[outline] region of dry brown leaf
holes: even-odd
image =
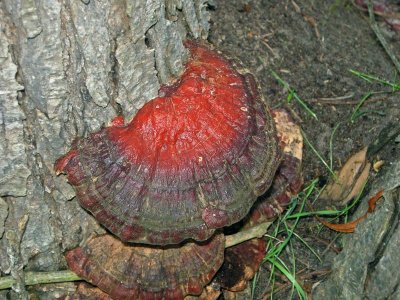
[[[376,202],[383,196],[384,190],[381,190],[373,196],[369,201],[368,203],[369,207],[368,209],[368,213],[372,213],[375,210],[376,206]]]
[[[360,217],[353,221],[341,224],[338,224],[327,222],[318,217],[317,218],[322,224],[331,229],[339,232],[350,233],[354,232],[355,229],[358,224],[359,223],[366,218],[368,214],[373,212],[374,211],[376,207],[376,203],[382,196],[384,191],[382,190],[381,190],[370,199],[368,203],[368,209],[366,213]]]
[[[334,204],[346,205],[351,200],[360,193],[367,179],[371,165],[366,159],[367,147],[350,157],[338,173],[336,180],[329,183],[323,192],[320,197],[323,200],[327,200]]]
[[[325,226],[335,231],[339,232],[348,233],[353,233],[358,223],[363,220],[366,216],[366,214],[363,215],[363,216],[353,221],[347,223],[339,224],[327,222],[318,217],[317,218],[321,224],[322,223]]]

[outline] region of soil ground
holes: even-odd
[[[212,9],[212,25],[209,40],[218,49],[232,56],[239,58],[259,82],[262,93],[272,107],[285,106],[290,110],[310,142],[327,162],[332,153],[334,169],[338,169],[354,153],[373,142],[384,127],[399,124],[400,118],[400,93],[386,93],[391,88],[364,80],[351,73],[350,68],[392,82],[400,82],[394,66],[371,28],[368,13],[357,8],[351,1],[275,0],[252,1],[234,0],[232,1],[215,1],[215,5]],[[297,231],[322,258],[322,262],[318,261],[312,253],[297,240],[293,239],[297,264],[298,276],[304,288],[310,293],[313,284],[323,279],[328,272],[331,261],[341,246],[337,239],[337,234],[326,228],[322,229],[314,218],[300,220]],[[309,146],[305,145],[303,171],[306,183],[318,177],[322,186],[329,177],[329,172]],[[400,159],[399,142],[393,139],[380,151],[369,159],[374,160],[382,159],[386,162],[379,172],[370,172],[370,182],[392,163]],[[379,29],[396,56],[400,58],[400,32],[393,32],[382,19],[377,18]],[[295,90],[297,94],[315,113],[318,119],[314,119],[297,101],[287,102],[287,92],[272,75],[271,71],[275,72]],[[257,298],[270,298],[271,286],[267,286],[269,265],[263,264],[261,275],[257,288]],[[280,290],[273,295],[273,299],[288,299],[291,286],[282,275],[274,288]],[[363,104],[360,109],[361,115],[351,122],[352,115],[361,99],[369,92],[379,92]],[[399,1],[391,3],[399,6]],[[332,136],[332,148],[329,147]],[[335,202],[328,205],[335,206]]]

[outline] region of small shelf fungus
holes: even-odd
[[[77,141],[66,155],[56,161],[55,170],[59,173],[66,173],[69,181],[75,188],[79,203],[94,215],[98,221],[123,241],[161,245],[181,242],[186,239],[206,240],[214,233],[215,229],[230,225],[243,219],[259,196],[268,189],[280,161],[280,151],[271,114],[258,92],[255,81],[250,74],[241,74],[234,67],[233,63],[207,47],[191,42],[185,43],[191,54],[183,74],[173,85],[161,87],[164,96],[153,99],[142,108],[127,126],[122,125],[120,119],[112,125]]]
[[[193,299],[207,291],[218,295],[221,289],[232,291],[243,290],[260,265],[265,251],[265,241],[257,238],[225,250],[225,235],[241,221],[241,230],[264,228],[264,222],[273,220],[289,202],[292,195],[298,192],[302,184],[301,167],[303,141],[299,128],[284,110],[270,110],[261,97],[252,75],[236,70],[234,63],[206,46],[189,41],[185,44],[191,54],[183,74],[174,84],[161,87],[161,96],[148,102],[126,126],[121,117],[116,117],[111,126],[76,141],[70,151],[55,162],[56,173],[66,173],[69,181],[75,188],[78,202],[115,236],[108,234],[92,238],[79,247],[67,252],[66,259],[69,267],[82,278],[100,288],[114,299],[182,299],[190,294]],[[83,286],[77,293],[92,293]],[[237,273],[230,273],[233,267]]]
[[[269,220],[272,220],[283,212],[284,208],[290,203],[291,198],[299,192],[303,184],[303,180],[301,171],[303,151],[303,139],[300,128],[292,119],[287,111],[283,109],[273,109],[272,114],[277,130],[277,134],[282,152],[282,160],[276,172],[271,186],[265,194],[256,201],[246,218],[245,227],[249,228]]]
[[[127,245],[109,234],[96,237],[88,241],[84,246],[73,249],[66,254],[66,260],[71,270],[106,292],[114,299],[182,299],[188,295],[197,295],[201,293],[205,285],[209,283],[222,264],[224,257],[224,247],[225,239],[223,234],[218,234],[212,237],[209,241],[201,243],[189,242],[182,245],[173,245],[162,248],[156,246],[136,245]]]
[[[248,281],[252,279],[259,268],[265,256],[266,244],[264,239],[255,238],[227,249],[226,250],[223,264],[214,278],[214,282],[216,283],[224,289],[235,292],[244,290],[247,285]]]

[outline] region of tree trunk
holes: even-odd
[[[209,30],[209,17],[206,0],[61,0],[0,0],[0,219],[0,275],[12,275],[17,281],[12,290],[0,292],[0,298],[11,292],[11,298],[26,298],[28,294],[22,276],[24,271],[47,271],[65,269],[66,265],[63,256],[64,251],[75,247],[90,234],[103,231],[93,218],[78,205],[74,199],[74,191],[63,176],[56,177],[53,168],[54,161],[68,150],[74,139],[96,130],[122,112],[128,121],[144,103],[157,96],[160,85],[168,82],[182,71],[187,54],[182,42],[188,36],[195,38],[206,38]]]
[[[354,234],[344,236],[341,240],[343,244],[343,250],[335,258],[331,268],[331,272],[326,280],[315,286],[313,293],[313,299],[321,300],[350,299],[400,299],[400,274],[399,270],[400,262],[399,248],[400,243],[400,161],[392,163],[380,177],[376,178],[374,182],[370,187],[370,192],[361,203],[355,214],[354,219],[367,212],[368,199],[372,198],[380,190],[384,191],[383,197],[379,200],[377,209],[358,225]]]

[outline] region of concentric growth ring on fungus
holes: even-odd
[[[93,214],[99,222],[124,241],[163,245],[177,243],[186,239],[205,240],[211,236],[216,229],[235,223],[246,215],[257,198],[269,187],[280,160],[280,152],[272,117],[257,89],[256,83],[250,74],[240,74],[234,67],[233,63],[207,47],[193,42],[186,42],[190,57],[181,77],[173,85],[161,87],[164,95],[148,102],[126,126],[117,121],[110,126],[77,141],[69,152],[55,163],[55,171],[67,173],[69,182],[75,187],[79,203]]]
[[[188,295],[199,295],[202,291],[204,286],[209,283],[222,264],[224,256],[224,249],[225,239],[223,234],[217,234],[206,242],[188,242],[183,245],[173,245],[162,248],[157,246],[141,245],[126,245],[109,233],[89,240],[84,246],[76,248],[67,252],[66,259],[70,269],[89,282],[99,287],[114,299],[128,300],[133,299],[182,299]]]

